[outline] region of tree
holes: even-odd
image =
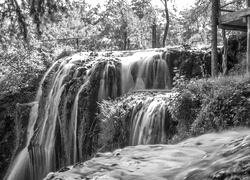
[[[138,17],[141,20],[146,14],[150,13],[151,7],[152,7],[151,2],[151,0],[132,0],[131,3],[131,7],[133,11]]]
[[[212,0],[212,14],[211,18],[212,24],[212,31],[211,48],[211,53],[212,51],[211,58],[211,71],[212,77],[216,77],[218,74],[218,60],[217,43],[217,33],[218,17],[219,7],[220,1],[218,0]]]
[[[169,16],[168,3],[167,5],[168,0],[161,0],[162,4],[163,3],[165,11],[166,25],[165,26],[163,38],[163,42],[162,46],[165,47],[167,37],[169,28],[170,21],[169,23],[170,19],[169,21]]]
[[[0,3],[0,27],[1,25],[0,33],[0,67],[1,65],[0,72],[1,79],[0,86],[0,92],[3,93],[10,91],[14,92],[19,90],[25,87],[35,78],[49,66],[52,61],[54,57],[53,52],[47,48],[41,48],[40,43],[42,42],[37,39],[37,31],[33,19],[30,15],[30,1],[5,0],[3,3]]]
[[[117,0],[116,1],[108,2],[105,6],[106,10],[102,13],[102,17],[106,18],[102,18],[101,25],[103,29],[100,37],[103,38],[105,37],[111,41],[113,48],[120,50],[126,50],[130,48],[130,41],[131,35],[135,30],[135,25],[134,20],[135,21],[134,15],[127,1]]]

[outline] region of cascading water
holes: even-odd
[[[161,143],[165,143],[166,139],[165,129],[165,123],[170,119],[166,119],[166,114],[167,108],[166,101],[162,100],[163,99],[167,97],[157,96],[155,97],[149,97],[145,100],[138,102],[140,103],[136,102],[142,107],[138,110],[138,106],[136,105],[133,107],[131,117],[131,121],[132,123],[130,133],[131,131],[130,144],[130,145],[149,144]]]
[[[34,103],[30,103],[32,106],[31,111],[30,109],[29,121],[27,129],[26,142],[25,146],[16,156],[14,160],[11,164],[4,179],[14,180],[16,179],[21,180],[32,179],[32,174],[30,166],[31,167],[32,167],[31,162],[29,156],[28,147],[31,139],[34,134],[34,126],[37,119],[38,113],[38,103],[40,100],[42,93],[42,86],[41,86],[44,80],[44,79],[53,68],[55,64],[53,64],[45,74],[43,79],[42,79],[38,89]]]
[[[30,141],[33,134],[33,130],[36,118],[37,118],[37,112],[36,114],[38,108],[38,104],[37,102],[33,104],[31,104],[32,106],[30,114],[29,123],[27,127],[27,131],[25,147],[19,152],[10,166],[11,170],[11,172],[7,172],[8,178],[9,179],[13,179],[13,180],[17,179],[21,180],[30,179],[30,169],[26,167],[29,167],[31,162],[30,162],[28,150],[28,146]]]
[[[130,56],[121,58],[122,62],[122,90],[123,94],[136,90],[143,89],[170,89],[171,87],[170,73],[169,70],[166,60],[165,53],[149,52],[139,52],[141,53],[137,53],[132,57]]]
[[[179,94],[175,93],[170,93],[170,91],[165,89],[166,90],[145,90],[135,91],[127,94],[122,97],[118,98],[114,101],[110,101],[104,100],[100,105],[100,115],[102,131],[100,133],[100,138],[101,146],[104,146],[110,142],[111,142],[120,146],[128,145],[153,144],[166,143],[167,139],[169,139],[174,135],[177,124],[177,122],[172,119],[169,108],[170,100]],[[109,135],[106,137],[101,137],[107,134]]]
[[[130,56],[122,58],[122,90],[123,94],[134,91],[141,90],[149,89],[160,90],[169,90],[171,87],[170,71],[168,66],[166,57],[166,53],[148,52],[141,52],[134,54],[132,58]],[[170,121],[167,111],[166,98],[168,98],[168,93],[164,97],[160,95],[156,97],[150,97],[144,98],[138,101],[135,99],[131,102],[133,105],[130,121],[131,126],[130,131],[130,138],[129,143],[130,145],[147,144],[164,143],[166,139],[166,131],[165,127],[168,121]]]
[[[54,171],[61,167],[84,160],[91,156],[94,140],[98,136],[95,127],[97,123],[95,117],[98,110],[98,103],[104,99],[111,98],[113,99],[125,93],[140,89],[167,89],[171,87],[168,67],[165,58],[164,53],[139,53],[135,55],[121,58],[107,57],[95,57],[84,54],[77,55],[56,61],[46,73],[40,84],[36,99],[38,103],[32,109],[28,128],[27,143],[25,147],[16,157],[11,166],[5,179],[10,180],[39,180],[46,176],[50,171]],[[160,101],[151,99],[147,99],[143,105],[146,105],[135,116],[133,120],[132,131],[133,137],[131,141],[133,145],[159,142],[163,142],[166,136],[163,128],[165,120],[165,105]],[[160,114],[156,113],[160,109]],[[27,163],[24,164],[24,158]]]
[[[249,130],[243,129],[242,128],[237,131],[229,131],[218,133],[208,134],[189,139],[174,145],[156,144],[158,145],[129,146],[122,149],[118,149],[112,152],[100,153],[95,157],[88,161],[79,164],[75,167],[69,166],[62,172],[49,173],[45,180],[71,179],[87,179],[91,180],[100,179],[135,179],[146,180],[150,179],[163,180],[232,180],[248,180],[250,176],[249,170],[250,166],[249,162],[250,160],[250,141]]]

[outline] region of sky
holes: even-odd
[[[194,3],[195,0],[174,0],[176,5],[177,10],[180,11],[183,9],[184,9],[195,4]],[[102,4],[107,0],[85,0],[86,3],[87,1],[87,3],[92,5],[93,6],[94,6],[99,3]],[[158,6],[163,6],[161,0],[152,0],[152,3]]]

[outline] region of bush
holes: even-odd
[[[193,117],[197,116],[191,121],[189,120],[191,127],[190,131],[195,135],[207,133],[213,131],[218,131],[229,128],[239,126],[249,126],[250,120],[250,113],[246,110],[250,108],[249,96],[250,98],[250,88],[249,81],[248,77],[238,76],[229,76],[225,77],[222,77],[205,79],[193,81],[187,83],[185,91],[189,91],[196,95],[196,99],[201,103],[200,109]],[[186,95],[182,93],[184,97]]]
[[[98,116],[99,122],[99,127],[100,129],[98,146],[100,147],[99,151],[111,151],[115,149],[124,147],[129,144],[128,143],[129,141],[128,137],[129,131],[128,119],[126,115],[125,109],[128,110],[125,106],[121,107],[120,108],[121,104],[122,103],[118,104],[118,101],[114,100],[107,101],[103,100],[102,103],[99,104],[100,112]]]
[[[247,111],[250,107],[249,96],[250,98],[250,82],[247,78],[235,77],[226,77],[224,78],[218,78],[215,84],[220,85],[221,83],[221,87],[217,86],[217,87],[214,91],[214,97],[212,97],[208,103],[204,104],[194,123],[192,125],[191,131],[196,134],[200,134],[205,133],[209,131],[219,131],[221,130],[239,126],[250,126],[250,113]]]
[[[177,95],[172,97],[170,101],[170,106],[171,114],[175,120],[179,122],[177,130],[178,132],[169,142],[173,144],[189,137],[216,131],[242,126],[250,126],[250,112],[247,110],[250,109],[250,81],[248,77],[240,76],[221,76],[217,78],[209,78],[196,80],[195,78],[188,81],[182,79],[177,83],[173,90]]]

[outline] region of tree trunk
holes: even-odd
[[[211,19],[212,23],[212,31],[211,48],[212,46],[211,52],[212,50],[211,59],[211,71],[212,77],[216,77],[218,74],[218,60],[217,43],[217,32],[218,16],[218,12],[220,1],[218,0],[212,0],[212,15]]]
[[[248,16],[247,19],[247,54],[246,59],[247,57],[246,61],[247,61],[246,65],[247,65],[246,71],[248,76],[250,76],[250,16]]]
[[[156,25],[155,20],[152,26],[152,48],[156,48],[156,40],[157,42],[156,37],[157,39],[156,32]]]
[[[11,1],[13,7],[15,7],[15,11],[18,18],[17,17],[21,33],[23,34],[24,40],[26,42],[28,42],[27,34],[28,35],[27,25],[25,21],[25,18],[21,10],[17,1],[18,0],[13,0],[15,1]]]
[[[246,69],[246,73],[249,77],[250,75],[250,16],[247,16],[247,48],[246,63],[246,67],[247,65]],[[247,8],[250,7],[250,0],[246,0],[246,6]]]
[[[160,28],[157,28],[156,31],[156,47],[159,48],[161,47],[161,32]],[[159,26],[160,26],[160,25],[159,24]]]
[[[127,50],[130,50],[130,39],[128,37],[127,42]]]
[[[223,75],[227,75],[228,73],[228,67],[227,69],[228,63],[228,58],[227,60],[228,52],[228,41],[226,37],[226,30],[224,29],[222,29],[223,41],[224,47],[223,60],[222,65],[223,71]]]
[[[165,47],[167,36],[169,28],[169,13],[167,3],[168,0],[162,0],[163,3],[165,7],[165,13],[166,19],[166,23],[164,31],[163,42],[163,47]]]
[[[128,36],[127,38],[127,34],[126,30],[123,34],[123,50],[127,50],[127,42]]]

